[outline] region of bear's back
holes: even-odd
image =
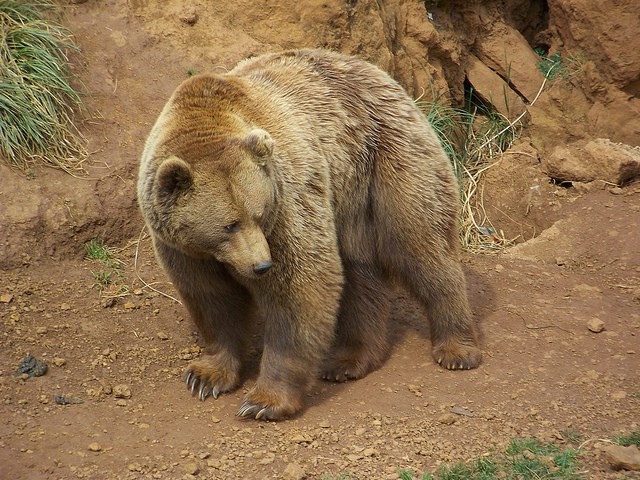
[[[303,49],[265,55],[245,60],[236,66],[228,75],[244,77],[254,87],[263,88],[291,101],[291,103],[308,114],[323,114],[329,112],[336,119],[335,115],[345,110],[350,117],[382,123],[393,119],[399,114],[398,107],[403,106],[402,110],[417,111],[412,100],[400,85],[385,72],[373,65],[357,58],[326,50],[312,49]],[[342,122],[343,118],[338,116],[336,120]]]
[[[316,149],[329,164],[334,189],[353,188],[364,177],[369,177],[380,154],[401,144],[406,148],[413,146],[432,153],[427,155],[430,168],[449,169],[446,157],[442,156],[439,142],[423,114],[401,86],[380,68],[357,58],[321,49],[303,49],[263,55],[240,62],[228,75],[246,80],[253,104],[262,104],[261,112],[267,112],[261,126],[271,133],[278,142],[291,144],[302,137]],[[355,182],[348,182],[351,177]]]

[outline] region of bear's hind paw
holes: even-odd
[[[436,362],[444,368],[451,370],[462,370],[475,368],[482,362],[482,355],[481,351],[477,346],[468,344],[448,342],[433,349],[433,356]]]
[[[344,364],[336,362],[336,364],[329,367],[322,372],[321,376],[323,380],[340,383],[350,380],[356,380],[365,376],[369,371],[354,365]]]
[[[375,370],[381,365],[386,354],[386,348],[367,349],[363,348],[352,350],[338,349],[333,353],[324,366],[321,375],[322,379],[334,382],[345,382],[351,380],[356,380],[364,377],[369,373]]]

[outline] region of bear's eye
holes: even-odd
[[[227,233],[233,233],[237,231],[239,229],[240,223],[239,221],[235,221],[225,226],[224,228]]]

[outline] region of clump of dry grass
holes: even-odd
[[[462,209],[460,232],[463,249],[477,253],[493,253],[501,250],[512,243],[500,230],[494,227],[485,210],[483,200],[483,189],[481,179],[484,173],[499,160],[501,154],[511,146],[517,137],[520,127],[519,121],[509,122],[507,118],[497,113],[475,107],[466,110],[437,103],[418,100],[418,104],[437,133],[445,150],[451,161],[460,185]]]
[[[72,174],[83,171],[83,162],[86,157],[85,142],[72,120],[74,110],[83,108],[82,98],[70,83],[74,76],[67,66],[68,60],[67,53],[79,50],[68,31],[45,16],[55,8],[53,0],[0,0],[0,153],[11,165],[33,175],[33,165],[38,162],[61,169]]]

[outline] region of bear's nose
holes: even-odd
[[[253,266],[253,270],[255,274],[259,275],[263,275],[265,273],[272,267],[273,263],[271,260],[267,260],[258,263]]]

